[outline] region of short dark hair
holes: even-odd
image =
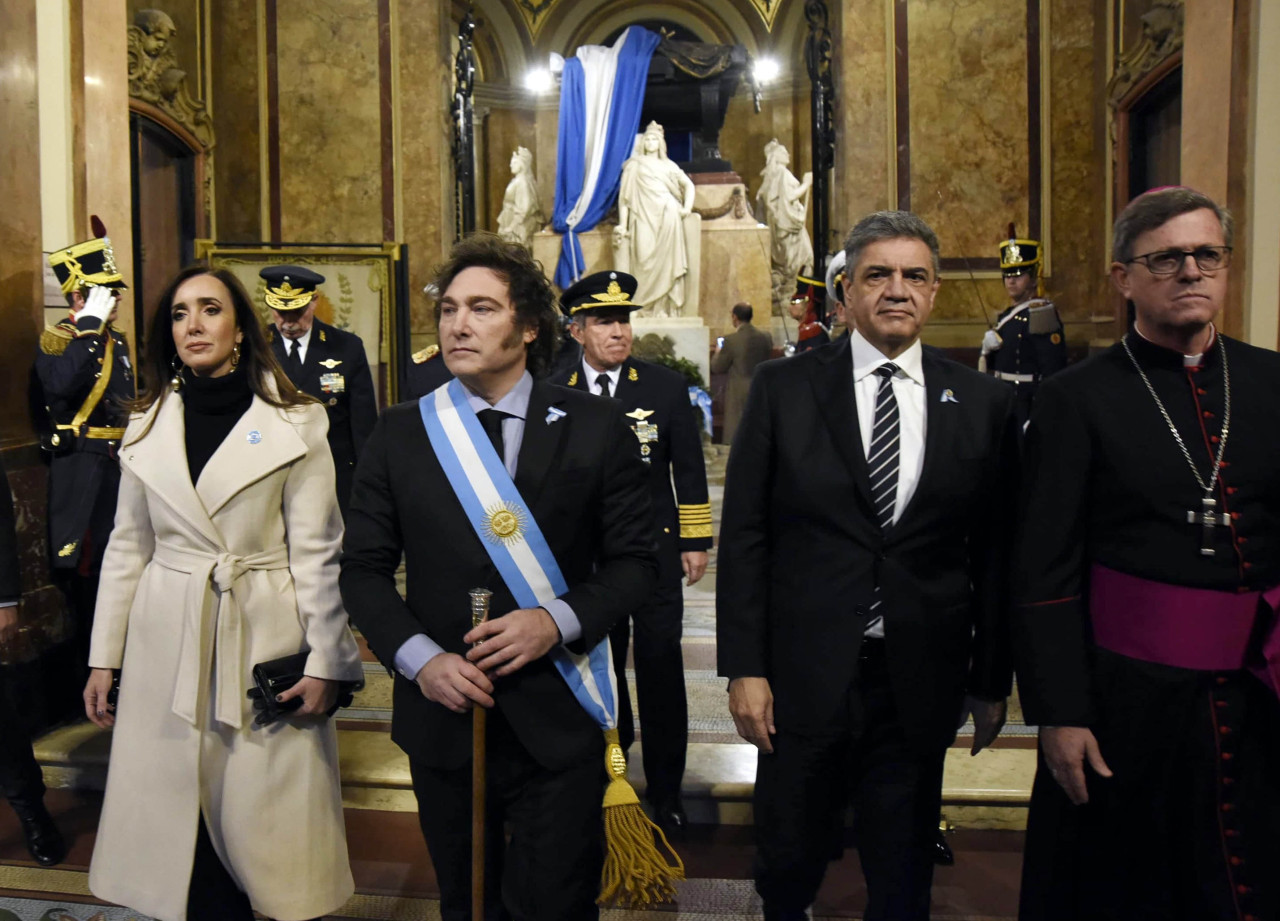
[[[555,294],[539,263],[522,246],[502,240],[495,234],[480,231],[455,243],[446,262],[436,268],[432,284],[436,293],[434,316],[438,327],[441,311],[440,301],[458,274],[471,267],[486,268],[498,275],[507,284],[509,297],[515,307],[518,324],[536,330],[536,339],[527,346],[527,368],[536,377],[549,372],[560,338],[560,326]]]
[[[744,302],[740,302],[732,307],[732,315],[742,323],[750,323],[753,317],[753,309],[750,303]]]
[[[271,405],[284,408],[314,403],[315,399],[299,390],[287,377],[272,351],[250,297],[243,285],[230,270],[195,264],[182,269],[168,284],[158,299],[149,326],[143,362],[145,369],[144,386],[136,399],[128,404],[131,411],[144,412],[157,402],[162,402],[170,391],[169,382],[179,364],[173,335],[172,304],[178,288],[189,279],[207,274],[221,281],[229,290],[237,327],[243,333],[237,370],[247,375],[250,388],[259,397]],[[149,425],[134,441],[144,438],[150,429]],[[274,388],[268,386],[267,380],[273,380]]]
[[[844,242],[846,258],[846,275],[851,275],[856,266],[861,252],[867,245],[884,240],[904,238],[913,238],[924,242],[930,250],[934,275],[940,274],[940,256],[937,235],[928,224],[912,212],[902,211],[878,211],[863,217],[853,228]]]
[[[1174,186],[1148,191],[1131,200],[1116,219],[1113,230],[1113,258],[1115,262],[1126,263],[1133,258],[1137,238],[1142,234],[1158,228],[1177,216],[1203,209],[1212,210],[1221,225],[1225,245],[1232,246],[1234,228],[1232,215],[1206,195],[1188,187]]]

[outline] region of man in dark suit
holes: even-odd
[[[751,380],[758,365],[771,357],[773,346],[771,335],[752,326],[753,308],[749,303],[742,302],[732,307],[732,321],[736,332],[723,339],[723,345],[718,345],[713,354],[711,366],[712,373],[728,375],[724,412],[723,443],[731,445],[744,409]]]
[[[265,298],[275,321],[267,330],[274,354],[295,386],[324,403],[329,417],[328,440],[335,467],[337,496],[344,518],[347,513],[353,475],[359,457],[377,419],[377,409],[373,381],[361,338],[315,319],[316,288],[325,281],[324,276],[297,265],[278,265],[261,269],[260,276],[267,282]]]
[[[450,921],[469,918],[471,707],[487,707],[488,797],[486,905],[504,907],[488,917],[554,921],[595,919],[603,858],[603,743],[600,729],[580,704],[548,655],[559,644],[579,653],[593,648],[645,601],[655,579],[652,524],[646,474],[620,405],[533,379],[550,363],[558,327],[551,288],[525,250],[485,233],[458,242],[437,280],[437,315],[444,359],[460,385],[458,414],[475,411],[563,574],[569,590],[540,607],[519,608],[446,475],[418,403],[402,403],[382,413],[359,465],[346,532],[340,589],[347,609],[380,660],[395,671],[392,737],[408,754],[423,830],[441,887],[442,917]],[[493,590],[491,620],[472,629],[468,592],[479,585]],[[396,589],[396,571],[404,552],[407,598]],[[504,820],[511,828],[510,845],[504,845]]]
[[[642,307],[632,301],[638,281],[630,274],[608,271],[586,276],[562,294],[561,309],[571,317],[573,337],[582,347],[582,362],[552,381],[619,400],[639,444],[640,453],[648,466],[659,567],[659,582],[647,605],[635,615],[634,667],[641,708],[646,795],[658,823],[668,834],[683,835],[687,822],[680,794],[687,753],[688,717],[681,644],[683,615],[682,576],[692,585],[704,575],[712,542],[711,516],[701,439],[684,378],[668,368],[632,357],[631,312]],[[634,739],[634,722],[628,686],[619,680],[619,729],[624,751]],[[615,626],[610,635],[617,675],[624,676],[631,628],[625,618]]]
[[[1005,571],[1011,510],[992,500],[1015,474],[1017,435],[1008,388],[920,346],[919,337],[938,289],[938,242],[932,230],[912,213],[880,212],[860,220],[848,237],[844,306],[854,329],[848,340],[758,369],[727,471],[717,599],[719,672],[730,680],[730,709],[740,734],[759,748],[755,809],[759,846],[755,881],[769,919],[802,919],[817,890],[832,850],[832,821],[851,799],[868,894],[867,921],[927,920],[943,757],[966,710],[975,716],[974,753],[993,740],[1002,726],[1011,678],[1006,636]]]
[[[59,863],[65,854],[65,843],[43,803],[45,789],[40,768],[33,754],[29,736],[10,694],[9,678],[0,667],[0,794],[8,799],[19,818],[30,855],[41,865],[50,866]],[[8,652],[6,648],[17,635],[19,607],[22,597],[12,497],[4,468],[0,463],[0,656]]]

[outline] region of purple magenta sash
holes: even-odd
[[[1135,577],[1095,564],[1091,567],[1090,614],[1096,644],[1113,652],[1141,660],[1183,668],[1201,670],[1232,670],[1246,668],[1249,643],[1259,611],[1274,610],[1280,601],[1280,585],[1267,592],[1238,593],[1173,585]],[[1266,665],[1252,671],[1280,695],[1280,619],[1271,628],[1261,649]]]

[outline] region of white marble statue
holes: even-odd
[[[687,284],[691,267],[700,257],[700,217],[692,212],[695,190],[693,182],[667,155],[663,127],[652,121],[637,140],[633,155],[624,163],[618,201],[619,222],[614,234],[614,261],[618,268],[635,276],[640,284],[633,300],[646,306],[645,314],[663,317],[680,317],[697,306],[697,287]]]
[[[813,173],[807,171],[800,182],[789,169],[790,159],[787,148],[773,138],[765,147],[766,165],[761,174],[762,181],[756,197],[758,217],[771,229],[771,273],[775,313],[788,302],[795,289],[797,275],[812,273],[814,258],[812,243],[806,229],[806,219]]]
[[[532,163],[532,153],[521,145],[513,153],[510,163],[510,169],[513,175],[505,190],[502,209],[497,220],[497,233],[502,239],[532,249],[533,236],[546,221],[539,199]]]

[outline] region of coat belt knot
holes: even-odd
[[[176,684],[171,711],[194,726],[198,726],[197,713],[205,676],[212,674],[215,694],[214,717],[216,721],[237,729],[241,728],[245,679],[241,672],[243,641],[243,620],[236,592],[236,582],[248,572],[288,569],[288,548],[283,544],[248,555],[236,555],[224,549],[212,552],[157,540],[153,561],[158,564],[189,575]]]

